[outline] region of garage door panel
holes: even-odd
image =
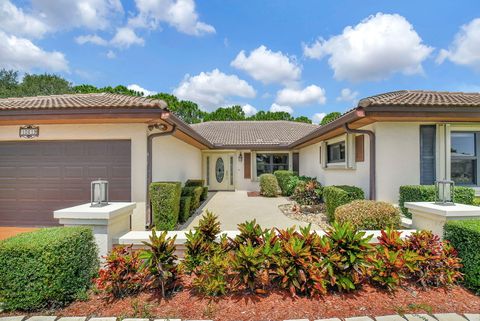
[[[57,225],[57,221],[53,219],[53,210],[90,202],[90,182],[98,178],[107,179],[110,184],[110,201],[129,201],[131,197],[131,148],[130,141],[120,140],[118,141],[82,141],[18,142],[0,142],[0,225],[9,226],[48,226]]]

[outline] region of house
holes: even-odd
[[[138,203],[132,219],[132,229],[140,230],[150,223],[147,188],[150,181],[204,179],[212,190],[258,190],[258,175],[280,169],[291,169],[303,175],[316,176],[323,185],[344,184],[360,186],[371,199],[397,202],[399,186],[409,184],[431,184],[437,179],[453,179],[457,184],[478,186],[477,136],[480,132],[480,94],[416,91],[398,91],[362,99],[357,106],[325,126],[283,121],[267,122],[211,122],[189,125],[170,112],[163,101],[112,94],[79,94],[0,99],[0,226],[47,226],[56,224],[52,216],[53,210],[86,202],[90,199],[90,181],[100,177],[109,180],[110,200],[130,200]]]

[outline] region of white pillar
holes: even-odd
[[[69,208],[58,210],[54,212],[54,218],[59,220],[60,224],[66,226],[86,226],[91,227],[98,247],[100,257],[107,255],[114,244],[118,244],[119,237],[130,231],[130,218],[133,212],[136,207],[136,203],[126,202],[113,202],[106,206],[102,207],[91,207],[89,203]]]

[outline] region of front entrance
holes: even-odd
[[[234,153],[208,153],[204,155],[204,175],[206,183],[210,190],[218,191],[221,190],[234,190]]]

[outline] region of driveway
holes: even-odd
[[[282,229],[288,228],[294,226],[307,226],[307,223],[290,219],[281,212],[277,206],[291,202],[285,197],[270,198],[262,197],[248,197],[246,191],[237,191],[233,192],[218,192],[209,199],[202,209],[202,215],[207,209],[218,216],[220,221],[222,230],[236,230],[238,224],[255,219],[263,228],[269,228],[276,227]],[[188,230],[198,225],[201,215],[199,214],[188,221],[182,229]]]
[[[0,240],[2,240],[16,235],[22,233],[32,231],[37,229],[37,228],[17,227],[6,227],[0,226]]]

